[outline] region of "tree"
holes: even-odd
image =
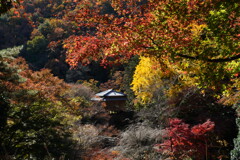
[[[179,72],[184,77],[188,77],[199,87],[204,88],[209,87],[218,91],[226,91],[237,78],[236,75],[239,71],[239,66],[238,59],[240,58],[239,49],[239,3],[237,0],[227,1],[213,0],[215,1],[202,1],[192,0],[188,1],[182,0],[176,1],[170,0],[165,0],[141,1],[137,0],[129,1],[108,1],[116,12],[104,15],[103,11],[105,0],[99,2],[83,1],[79,2],[79,9],[69,14],[69,19],[73,19],[81,26],[87,28],[89,32],[85,35],[69,37],[65,42],[64,47],[68,49],[67,54],[67,61],[72,67],[77,66],[78,62],[87,64],[95,60],[99,60],[104,64],[120,63],[124,62],[134,55],[139,55],[152,56],[158,59],[160,65]]]
[[[1,0],[0,3],[0,14],[7,12],[7,11],[15,5],[17,4],[15,3],[18,3],[22,0]]]
[[[123,84],[123,89],[128,98],[127,102],[127,106],[131,106],[133,105],[133,101],[135,97],[134,93],[131,87],[132,87],[133,76],[136,69],[136,67],[139,63],[140,60],[138,55],[137,55],[133,57],[132,57],[126,65],[124,65],[124,69]]]
[[[49,70],[43,70],[35,72],[29,69],[23,58],[13,58],[9,52],[12,52],[17,49],[0,51],[0,65],[1,63],[0,72],[0,107],[1,113],[0,124],[0,157],[5,159],[9,158],[18,159],[31,159],[32,156],[36,159],[52,158],[69,157],[73,144],[73,140],[70,138],[72,133],[70,129],[73,123],[80,118],[80,114],[74,114],[74,104],[69,105],[71,101],[69,97],[64,97],[64,95],[68,90],[69,86],[61,80],[51,74]]]
[[[161,74],[162,76],[162,71],[156,60],[152,59],[154,58],[144,57],[140,57],[140,61],[138,65],[137,64],[136,69],[133,76],[132,86],[132,90],[133,90],[139,102],[144,104],[147,103],[151,103],[153,98],[153,94],[162,84],[162,79]]]
[[[4,49],[25,44],[26,42],[29,38],[32,31],[32,27],[26,17],[20,16],[22,17],[17,17],[13,10],[15,9],[13,9],[6,14],[2,15],[1,14],[0,21],[1,25],[0,30],[0,36],[1,34],[0,43],[0,49]]]
[[[130,51],[125,54],[125,56],[134,52],[134,54],[141,54],[139,52],[156,56],[172,56],[175,58],[182,57],[188,59],[193,59],[211,62],[222,62],[231,61],[239,58],[239,46],[238,42],[239,20],[238,1],[218,1],[220,0],[201,2],[193,0],[189,1],[152,1],[141,4],[137,0],[132,2],[118,1],[110,1],[115,10],[117,10],[118,15],[101,14],[103,3],[79,2],[82,8],[74,13],[75,19],[81,26],[90,26],[95,27],[97,31],[94,37],[88,36],[84,39],[76,38],[71,40],[78,42],[79,46],[66,46],[67,48],[76,49],[79,47],[87,45],[90,40],[94,42],[91,46],[101,42],[102,45],[94,47],[104,51],[103,59],[113,56],[124,56],[125,48],[119,48],[122,46],[129,47]],[[222,58],[231,55],[233,53],[233,57]],[[76,53],[84,53],[82,50]],[[116,42],[117,38],[122,41]],[[94,54],[91,49],[90,55]],[[194,51],[193,48],[200,49]],[[74,59],[76,61],[83,59]]]
[[[0,132],[2,132],[5,128],[7,124],[8,113],[11,106],[10,105],[10,98],[12,94],[11,93],[15,88],[16,87],[11,87],[9,86],[14,86],[15,84],[19,84],[19,80],[20,78],[18,74],[17,75],[17,70],[8,66],[8,64],[4,61],[7,59],[5,58],[9,56],[4,50],[0,52],[0,74],[0,111],[1,109],[0,116]],[[13,50],[10,50],[13,52],[14,48]],[[0,136],[1,137],[2,137],[1,133]]]
[[[163,154],[167,155],[168,156],[172,158],[170,159],[178,159],[193,158],[199,160],[204,158],[208,159],[208,137],[207,133],[212,131],[214,128],[215,124],[209,120],[202,124],[197,125],[190,127],[190,126],[179,119],[170,119],[169,127],[165,129],[166,131],[166,135],[165,135],[167,139],[161,144],[155,145],[155,146],[160,148],[156,149]]]

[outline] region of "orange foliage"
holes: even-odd
[[[64,95],[62,94],[68,89],[69,85],[68,85],[62,80],[58,78],[53,76],[50,72],[50,70],[44,69],[40,71],[35,71],[35,72],[29,69],[24,59],[23,58],[19,58],[14,60],[9,64],[12,66],[18,67],[18,69],[20,69],[19,75],[20,75],[24,81],[17,86],[15,86],[15,89],[22,90],[31,91],[35,92],[38,98],[44,98],[49,100],[54,101],[61,99],[62,98],[58,96]],[[19,100],[23,102],[23,99]],[[28,100],[26,96],[26,101]],[[17,96],[16,99],[17,101]]]
[[[221,0],[209,1],[203,1],[191,0],[187,1],[183,0],[176,1],[162,0],[164,1],[154,0],[145,2],[137,0],[111,0],[106,2],[106,0],[98,1],[78,1],[78,8],[69,14],[69,19],[75,21],[79,26],[87,29],[87,33],[83,36],[75,36],[71,37],[65,41],[65,48],[67,48],[67,62],[74,67],[79,62],[86,64],[95,59],[99,60],[104,64],[109,64],[122,62],[133,55],[138,54],[152,55],[158,57],[167,56],[176,58],[199,59],[214,62],[228,61],[225,57],[230,57],[235,50],[238,52],[236,48],[226,53],[219,57],[213,53],[210,56],[207,52],[202,53],[201,49],[201,44],[204,40],[202,35],[204,30],[208,29],[212,30],[208,36],[214,32],[213,36],[222,37],[225,32],[221,30],[224,28],[234,28],[229,38],[233,44],[238,42],[236,38],[239,33],[236,27],[239,25],[239,20],[235,14],[236,8],[230,10],[232,4],[226,5],[226,9],[219,14],[228,14],[232,16],[221,22],[215,19],[211,22],[207,17],[214,16],[214,12],[218,13],[218,8],[214,9],[221,4]],[[104,4],[109,3],[113,8],[116,13],[104,13]],[[218,27],[211,28],[215,20],[219,23]],[[237,53],[235,58],[239,58],[239,53]],[[225,12],[229,10],[229,14]],[[198,49],[200,49],[198,54]]]
[[[120,154],[121,153],[117,151],[101,150],[103,151],[94,150],[96,151],[92,152],[94,154],[90,154],[88,155],[83,157],[83,160],[113,160],[113,159],[118,157]],[[131,160],[128,158],[121,158],[118,160]]]

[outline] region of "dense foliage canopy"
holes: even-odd
[[[170,72],[171,70],[176,73],[182,78],[201,88],[209,87],[214,90],[223,91],[230,95],[231,89],[238,86],[239,60],[240,57],[239,50],[240,43],[239,38],[240,23],[239,14],[239,1],[228,1],[217,0],[211,1],[199,1],[193,0],[187,1],[183,0],[175,1],[161,1],[157,0],[149,1],[144,1],[134,0],[132,1],[102,1],[98,2],[84,1],[80,1],[77,9],[69,13],[69,19],[74,20],[81,27],[85,27],[89,31],[85,35],[77,36],[72,36],[67,39],[64,46],[67,50],[67,62],[74,67],[80,62],[88,65],[92,61],[101,61],[102,65],[107,65],[117,63],[122,63],[134,55],[152,56],[158,59],[158,63],[165,72]],[[112,11],[107,12],[104,7],[108,4],[112,5]]]
[[[10,8],[17,5],[17,3],[18,3],[22,0],[1,0],[0,3],[0,14],[7,12]]]
[[[183,160],[190,159],[229,159],[236,160],[240,159],[239,141],[240,133],[237,129],[240,125],[239,121],[240,109],[239,103],[240,93],[240,51],[240,4],[239,0],[94,0],[0,0],[0,159],[82,159],[86,160],[113,159],[113,158],[130,160],[169,159]],[[118,111],[113,111],[106,105],[115,105],[119,108],[120,102],[113,103],[109,102],[94,103],[90,100],[96,92],[104,91],[111,88],[124,93],[128,96],[127,104]]]
[[[50,71],[45,69],[37,72],[34,72],[29,69],[24,59],[20,58],[15,58],[22,48],[22,46],[11,49],[1,50],[0,53],[0,61],[1,65],[0,72],[0,107],[1,113],[0,138],[1,140],[0,145],[0,155],[4,155],[7,157],[17,159],[29,159],[32,157],[39,159],[43,159],[47,157],[55,157],[68,156],[71,151],[70,149],[74,143],[71,139],[70,127],[73,122],[80,118],[78,114],[73,114],[73,109],[75,105],[72,103],[70,108],[65,104],[70,103],[71,99],[62,96],[67,93],[69,86],[64,82],[58,78],[53,76]]]

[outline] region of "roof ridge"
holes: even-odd
[[[116,91],[112,89],[108,89],[108,90],[103,91],[96,94],[96,96],[101,96],[99,97],[106,96],[110,95],[112,96],[126,96],[124,93]],[[111,95],[112,94],[113,94],[115,95]]]
[[[114,89],[110,89],[103,91],[96,94],[97,96],[101,95],[105,95],[112,91]]]

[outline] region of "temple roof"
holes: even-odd
[[[112,90],[114,89],[111,89],[104,91],[96,94],[96,96],[101,97],[120,97],[118,96],[122,97],[121,96],[125,97],[126,95],[123,93]]]

